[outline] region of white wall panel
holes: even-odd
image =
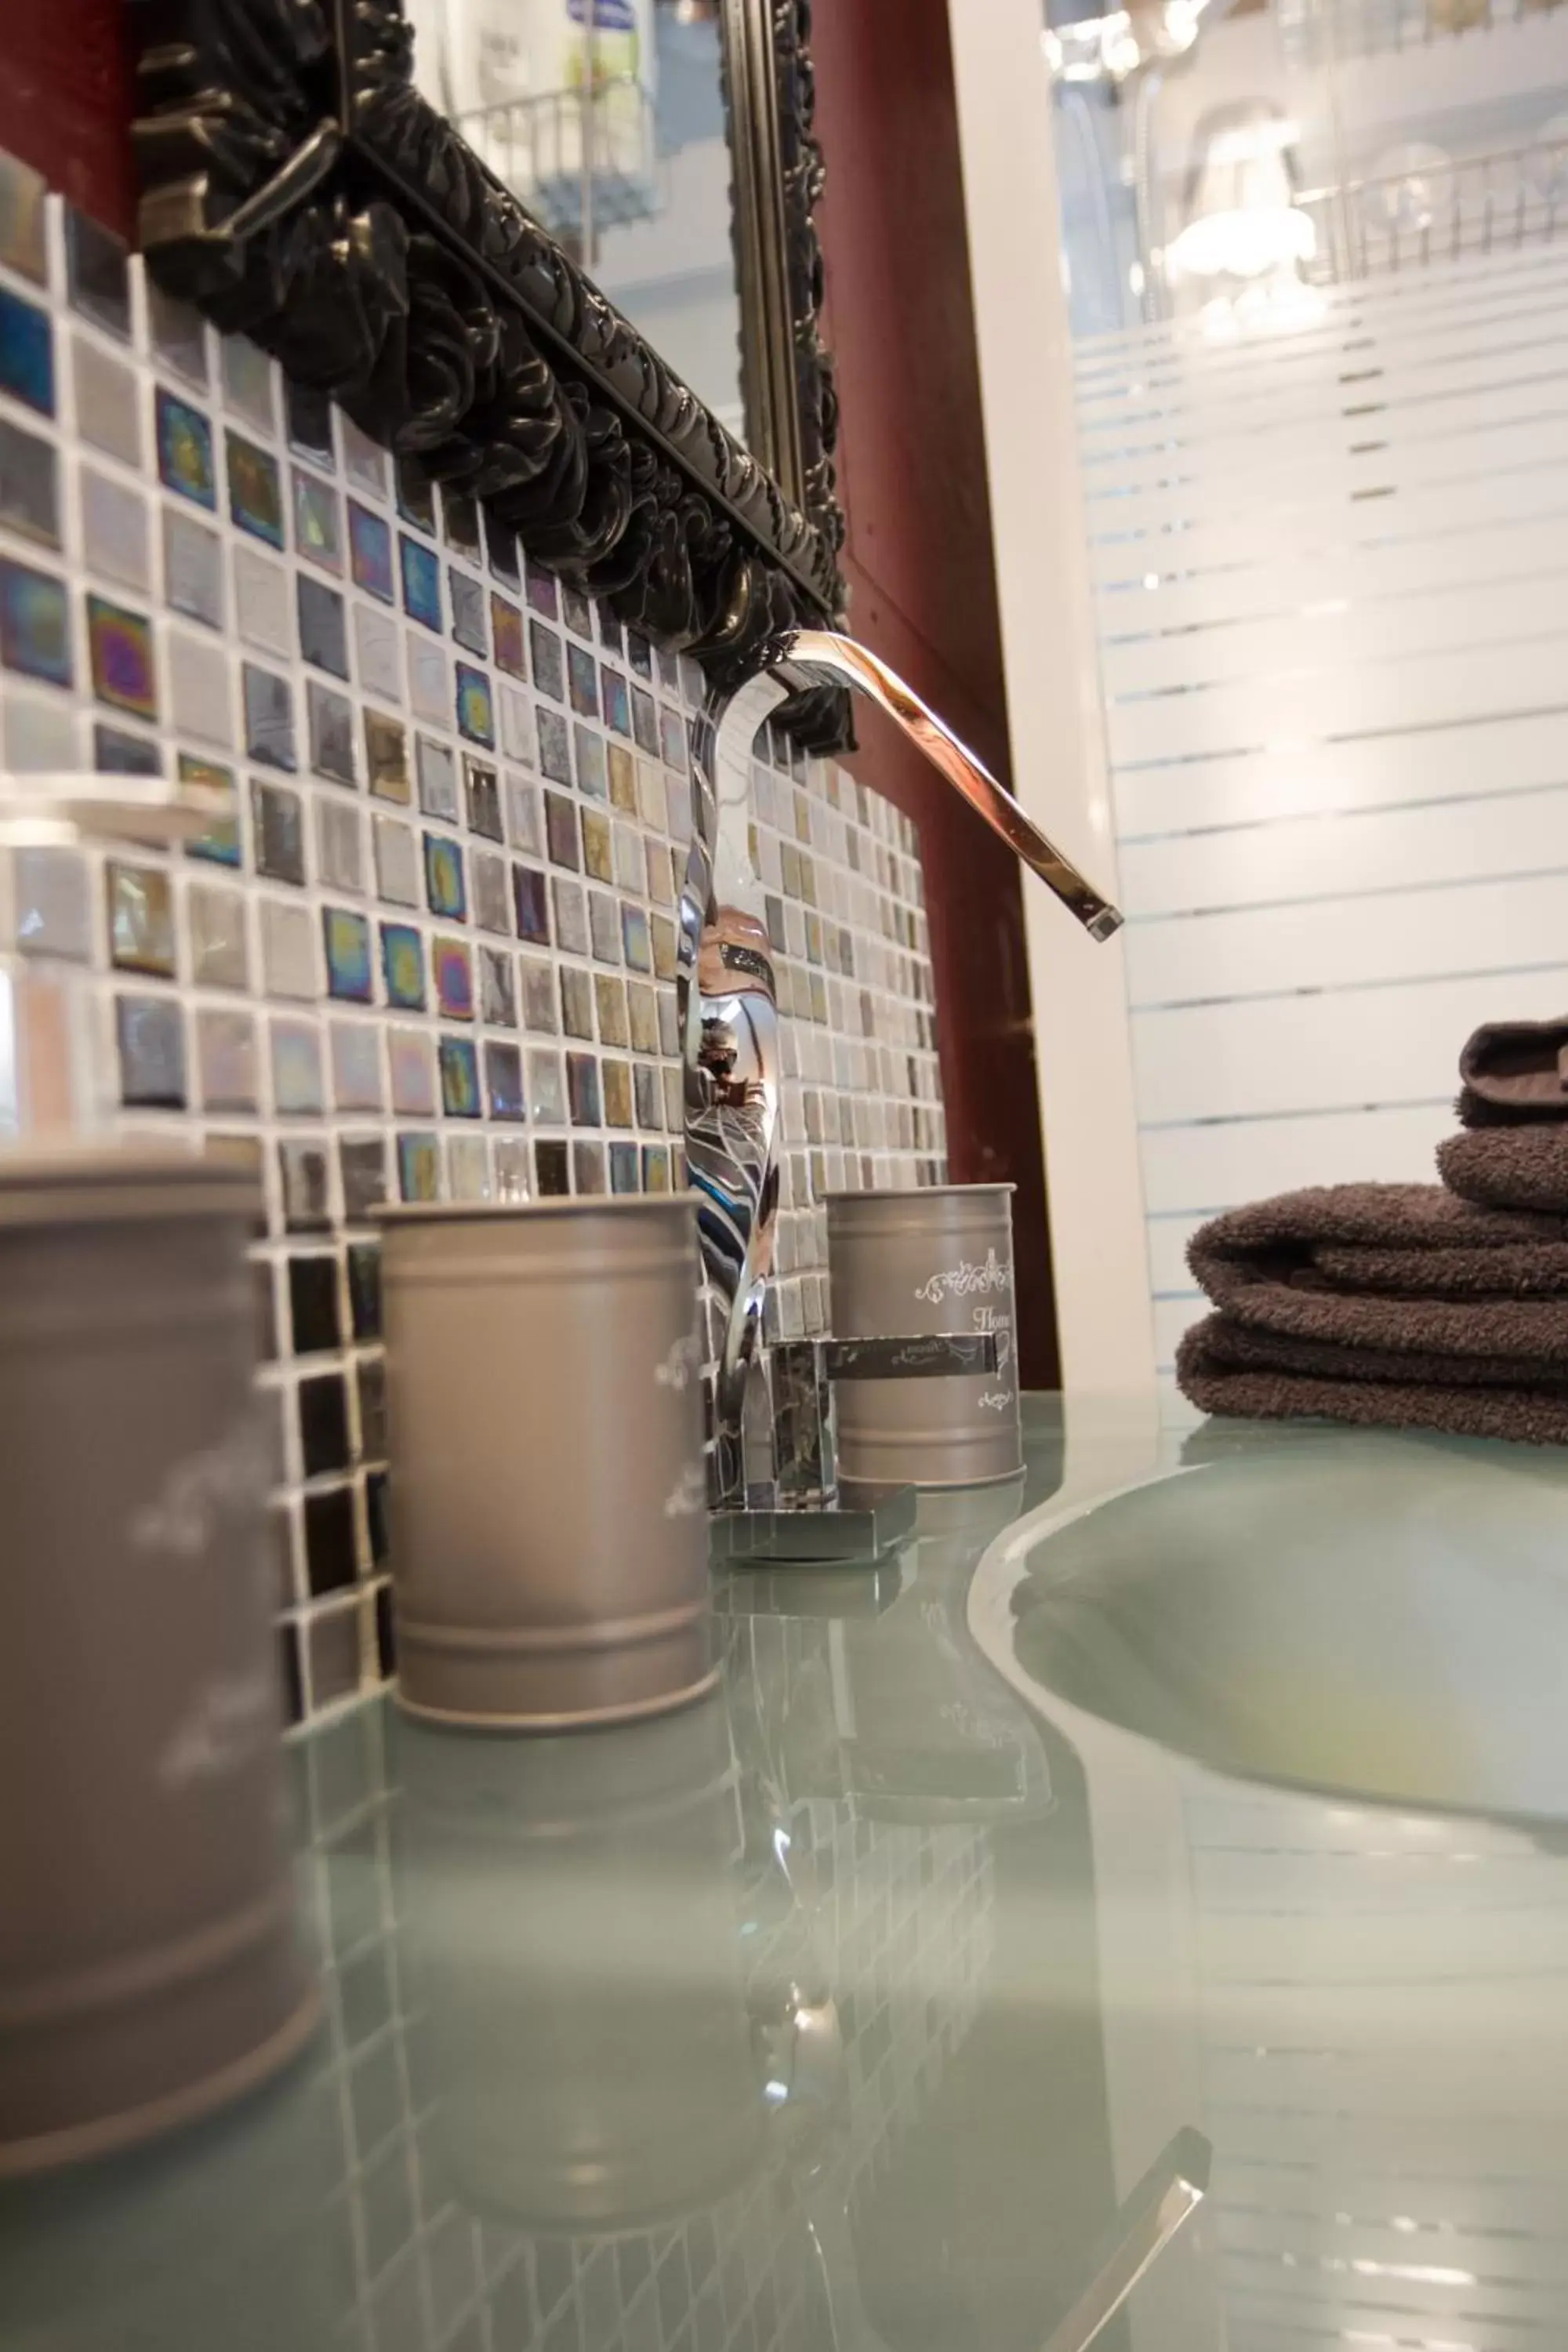
[[[1364,1106],[1226,1121],[1184,1122],[1143,1130],[1142,1151],[1153,1258],[1154,1236],[1165,1223],[1194,1224],[1219,1209],[1300,1186],[1351,1181],[1431,1181],[1436,1144],[1453,1127],[1451,1083],[1427,1103]]]
[[[1191,911],[1199,903],[1214,910],[1309,898],[1344,898],[1366,889],[1387,890],[1390,873],[1413,890],[1441,884],[1469,885],[1483,877],[1568,871],[1568,782],[1548,790],[1501,794],[1486,790],[1486,777],[1476,775],[1470,793],[1432,804],[1348,813],[1333,811],[1124,845],[1121,857],[1122,904],[1131,920]]]
[[[1134,583],[1174,570],[1189,574],[1238,565],[1271,567],[1283,553],[1336,553],[1344,546],[1415,545],[1457,538],[1466,530],[1511,519],[1533,519],[1563,506],[1561,476],[1531,460],[1517,464],[1511,450],[1458,454],[1449,478],[1424,487],[1376,488],[1344,504],[1262,508],[1227,517],[1206,515],[1199,506],[1176,524],[1154,521],[1135,500],[1115,512],[1114,524],[1090,549],[1091,570],[1099,586]]]
[[[1131,841],[1264,824],[1309,814],[1425,804],[1448,799],[1554,789],[1568,780],[1568,677],[1533,681],[1542,707],[1513,717],[1474,719],[1435,730],[1415,730],[1350,742],[1276,741],[1268,751],[1150,765],[1116,779],[1116,803],[1121,837]]]
[[[1568,517],[1539,534],[1546,562],[1486,580],[1475,576],[1475,550],[1467,550],[1468,580],[1433,585],[1414,552],[1406,560],[1401,590],[1375,596],[1357,575],[1353,593],[1295,602],[1258,615],[1237,614],[1223,623],[1201,627],[1202,643],[1194,645],[1194,625],[1156,617],[1157,607],[1176,600],[1149,595],[1145,617],[1155,625],[1155,633],[1108,642],[1103,669],[1108,688],[1119,700],[1133,701],[1178,691],[1210,691],[1222,685],[1300,672],[1420,659],[1447,647],[1503,646],[1538,635],[1552,612],[1568,613]],[[1518,546],[1505,551],[1517,560]]]
[[[1512,1017],[1550,1018],[1568,1005],[1568,923],[1563,921],[1563,961],[1547,971],[1419,982],[1358,992],[1218,1003],[1192,1009],[1132,1014],[1135,1081],[1142,1126],[1224,1118],[1237,1119],[1379,1104],[1430,1102],[1456,1094],[1458,1052],[1469,1031],[1480,1022]]]
[[[1300,905],[1277,905],[1217,913],[1165,917],[1128,929],[1129,1002],[1135,1015],[1147,1009],[1291,995],[1313,1005],[1419,980],[1440,980],[1449,974],[1509,974],[1540,969],[1568,970],[1568,868],[1533,874],[1527,866],[1502,879],[1413,892],[1387,882]],[[1341,1007],[1347,1019],[1373,1018],[1363,1003]]]
[[[1126,961],[1157,1350],[1162,1369],[1198,1312],[1184,1254],[1195,1225],[1221,1209],[1302,1183],[1430,1180],[1436,1144],[1452,1128],[1459,1045],[1482,1019],[1554,1014],[1568,1005],[1568,251],[1551,247],[1329,292],[1320,321],[1295,337],[1221,347],[1173,324],[1081,346],[1076,373],[1126,931]]]
[[[1352,603],[1371,619],[1382,607],[1430,592],[1469,593],[1478,604],[1502,586],[1563,571],[1568,556],[1568,508],[1546,512],[1532,499],[1521,513],[1442,533],[1445,539],[1464,541],[1437,556],[1435,575],[1432,534],[1410,540],[1396,534],[1352,547],[1280,551],[1257,566],[1187,570],[1179,564],[1121,583],[1106,580],[1106,645],[1118,652],[1200,627],[1219,635],[1228,627],[1265,618],[1314,616]],[[1128,685],[1166,682],[1131,678]]]

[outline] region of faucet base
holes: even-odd
[[[710,1563],[715,1568],[793,1564],[875,1565],[908,1541],[915,1530],[919,1497],[913,1486],[843,1487],[838,1505],[785,1509],[720,1510],[710,1516]]]

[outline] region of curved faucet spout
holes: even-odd
[[[774,640],[760,670],[731,695],[712,693],[691,730],[692,841],[681,895],[676,986],[684,1067],[685,1142],[690,1181],[699,1197],[700,1236],[707,1272],[726,1309],[718,1374],[714,1497],[722,1507],[738,1507],[745,1495],[741,1431],[747,1368],[755,1348],[778,1209],[779,1045],[776,993],[764,895],[751,858],[751,753],[758,729],[781,701],[805,683],[844,682],[879,705],[1098,942],[1120,929],[1122,917],[1047,838],[1002,785],[879,658],[847,635],[801,629]]]
[[[1026,865],[1043,879],[1096,941],[1106,941],[1122,926],[1122,917],[1043,834],[1003,785],[879,657],[851,638],[833,632],[801,630],[780,641],[769,667],[795,673],[795,682],[844,682],[882,709]]]

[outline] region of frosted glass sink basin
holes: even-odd
[[[1067,1727],[1060,1704],[1232,1776],[1416,1809],[1568,1822],[1568,1456],[1482,1444],[1300,1429],[1164,1442],[1177,1457],[1117,1487],[1114,1449],[1079,1480],[1066,1492],[994,1546],[976,1580],[970,1622],[995,1664]]]

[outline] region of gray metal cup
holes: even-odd
[[[1017,1391],[1011,1195],[1009,1183],[836,1194],[827,1200],[828,1245],[834,1331],[838,1338],[887,1338],[940,1333],[992,1333],[997,1341],[997,1372],[919,1381],[846,1381],[837,1390],[838,1473],[843,1481],[936,1487],[976,1486],[1017,1476],[1023,1461]]]
[[[714,1685],[701,1423],[695,1205],[689,1196],[574,1199],[518,1206],[411,1203],[384,1209],[383,1256],[393,1504],[393,1568],[400,1702],[410,1714],[438,1722],[547,1730],[632,1720],[692,1701]]]
[[[266,1468],[253,1387],[253,1294],[245,1250],[260,1201],[242,1177],[193,1157],[79,1148],[0,1161],[0,2178],[122,2148],[216,2107],[283,2065],[310,2036],[320,2005],[297,1934],[263,1497]]]

